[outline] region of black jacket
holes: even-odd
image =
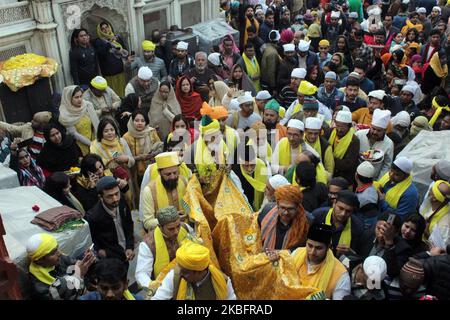
[[[114,222],[111,216],[105,210],[101,201],[99,201],[92,209],[88,211],[85,218],[89,224],[92,240],[97,251],[101,250],[105,250],[107,257],[113,257],[125,260],[125,253],[123,248],[119,244]],[[122,195],[119,205],[119,212],[125,237],[126,245],[126,249],[134,250],[134,242],[133,223],[131,213]]]
[[[435,296],[440,300],[446,300],[450,299],[450,255],[442,255],[430,257],[424,261],[425,280],[426,282],[427,294]]]
[[[295,57],[291,60],[286,58],[280,63],[277,76],[278,89],[280,91],[286,86],[290,84],[290,81],[292,70],[298,66],[298,61]]]
[[[387,267],[387,273],[390,277],[394,277],[398,276],[403,265],[407,262],[409,257],[413,255],[413,251],[409,244],[401,236],[397,236],[394,240],[394,246],[389,249],[385,249],[383,254],[380,256],[385,260]],[[364,259],[371,255],[371,251],[375,244],[375,230],[376,224],[371,228],[366,230],[362,235],[358,252]]]
[[[89,85],[90,81],[97,75],[99,74],[98,65],[97,55],[95,50],[93,46],[86,47],[76,46],[69,52],[70,68],[70,72],[72,76],[75,85]]]
[[[114,50],[111,43],[99,38],[94,41],[95,49],[97,53],[101,72],[103,76],[113,76],[124,72],[124,66],[122,58],[117,57],[111,52]],[[125,50],[126,48],[123,40],[119,37],[118,41]]]

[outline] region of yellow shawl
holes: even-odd
[[[217,170],[216,164],[222,165],[226,165],[226,157],[228,153],[228,148],[223,139],[220,141],[220,145],[218,149],[218,163],[216,162],[214,157],[211,156],[211,152],[204,141],[202,135],[200,135],[197,140],[197,143],[195,153],[194,162],[196,165],[200,176],[208,176],[213,173]]]
[[[40,281],[48,285],[49,285],[53,284],[56,280],[57,279],[50,275],[50,272],[54,270],[55,269],[54,265],[53,267],[44,267],[32,262],[29,267],[29,272],[33,275]]]
[[[351,242],[351,217],[350,217],[347,222],[341,234],[339,241],[339,245],[341,245],[350,246]],[[325,224],[331,226],[331,220],[332,216],[333,208],[330,208],[328,212],[326,217]]]
[[[437,76],[440,78],[442,78],[442,83],[440,84],[444,84],[445,82],[445,80],[448,74],[448,67],[446,63],[443,68],[439,59],[439,55],[438,52],[435,52],[430,60],[429,64],[436,75]]]
[[[449,111],[450,113],[450,107],[448,106],[440,106],[436,101],[436,97],[434,97],[432,101],[432,107],[436,110],[433,115],[431,119],[429,120],[429,124],[432,128],[439,117],[441,114],[443,110]]]
[[[106,40],[111,42],[116,46],[122,48],[122,45],[114,39],[115,35],[113,31],[112,26],[109,24],[108,24],[110,28],[110,33],[105,33],[101,30],[100,25],[102,24],[98,24],[97,27],[97,34],[100,39]]]
[[[157,198],[156,200],[158,209],[159,208],[164,208],[170,205],[168,195],[167,197],[167,192],[161,181],[161,176],[156,177],[156,194]],[[185,193],[186,188],[186,184],[184,183],[183,179],[179,179],[178,182],[177,186],[178,200],[179,202],[178,207],[180,207],[179,203],[180,204]]]
[[[155,280],[157,278],[162,269],[166,267],[170,263],[170,259],[166,244],[162,233],[159,226],[155,228],[154,233],[155,245],[156,253],[154,259],[155,259],[153,271]],[[182,241],[186,238],[187,234],[187,230],[183,227],[181,227],[177,237],[177,241],[180,246]]]
[[[266,183],[268,178],[267,171],[267,167],[263,160],[257,158],[256,165],[254,173],[254,178],[246,173],[242,165],[240,165],[241,172],[247,181],[251,184],[254,189],[254,196],[253,207],[256,212],[260,209],[264,196],[264,192],[266,187]]]
[[[326,185],[328,184],[328,175],[322,163],[319,163],[316,167],[316,182],[323,183]],[[298,185],[296,181],[296,173],[294,169],[294,171],[292,180],[292,184],[294,185]]]
[[[247,57],[245,53],[242,56],[243,59],[246,67],[247,73],[251,78],[260,76],[260,67],[256,57],[254,57],[253,62]],[[257,91],[261,91],[260,80],[252,80],[253,83]]]
[[[352,127],[350,129],[344,137],[340,139],[338,138],[336,133],[336,129],[333,129],[329,139],[329,143],[333,148],[333,153],[336,159],[343,159],[352,140],[355,131]]]
[[[406,179],[401,182],[396,184],[390,189],[386,192],[385,200],[389,205],[392,208],[396,209],[399,201],[404,192],[411,186],[412,182],[412,176],[410,175]],[[377,185],[384,187],[389,180],[389,172],[388,172],[378,181]]]
[[[291,164],[291,147],[287,138],[288,137],[285,137],[280,140],[278,144],[279,145],[278,154],[279,165],[282,166],[290,166]],[[299,153],[303,152],[302,151],[302,147],[303,146],[299,145]]]
[[[110,162],[114,159],[114,155],[121,155],[125,153],[124,148],[119,138],[116,138],[112,141],[108,141],[102,138],[101,142],[96,141],[96,140],[92,142],[90,148],[90,152],[99,155],[102,159],[106,167],[110,168],[109,166]],[[116,168],[111,168],[114,169]]]
[[[123,292],[123,297],[124,295],[125,300],[136,300],[135,298],[128,289]]]
[[[214,291],[215,291],[217,300],[225,300],[227,296],[228,291],[227,287],[227,283],[225,280],[224,276],[220,270],[211,263],[208,267],[212,280]],[[188,284],[184,278],[181,278],[180,284],[178,290],[177,296],[176,300],[195,300],[194,292],[191,284]]]

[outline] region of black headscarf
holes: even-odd
[[[50,123],[44,128],[44,136],[46,141],[37,160],[39,165],[46,170],[52,172],[69,170],[71,167],[78,166],[79,159],[82,155],[82,153],[72,136],[66,134],[65,129],[58,124]],[[56,145],[50,141],[50,132],[52,129],[56,129],[61,132],[62,139],[60,144]]]

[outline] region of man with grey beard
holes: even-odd
[[[205,52],[200,51],[195,54],[195,67],[188,70],[185,75],[189,77],[194,85],[194,90],[200,94],[203,101],[209,101],[209,90],[208,83],[209,79],[214,78],[215,81],[217,78],[217,76],[212,70],[208,68],[208,64],[207,55]]]

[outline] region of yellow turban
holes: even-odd
[[[99,90],[106,90],[107,86],[108,86],[107,81],[106,79],[100,76],[97,76],[91,80],[91,86]]]
[[[142,49],[145,51],[154,51],[156,47],[156,46],[153,42],[148,40],[144,40],[142,43]]]
[[[165,152],[161,153],[156,156],[155,157],[156,164],[158,169],[162,169],[176,166],[180,165],[178,154],[178,153],[174,151],[172,152]]]
[[[439,180],[435,182],[432,188],[433,194],[436,199],[441,203],[445,201],[446,199],[445,195],[439,190],[439,186],[442,184],[445,184],[450,187],[450,184],[447,182],[443,180]]]
[[[36,261],[42,258],[53,251],[58,245],[57,241],[52,235],[44,233],[40,233],[35,235],[28,239],[26,247],[27,253],[29,257],[32,261]]]
[[[298,89],[298,93],[305,95],[312,95],[316,93],[318,88],[316,86],[305,80],[302,80],[300,84]]]
[[[208,134],[212,134],[216,132],[220,131],[220,123],[215,118],[214,120],[208,115],[204,115],[202,118],[201,124],[200,126],[200,130],[203,135]]]
[[[183,268],[194,271],[202,271],[206,269],[210,264],[210,253],[209,249],[201,245],[188,240],[183,243],[181,247],[176,251],[176,257],[178,265]]]
[[[328,40],[324,39],[323,39],[319,42],[319,46],[330,46],[330,44]]]

